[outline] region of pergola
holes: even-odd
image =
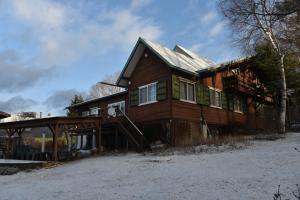
[[[101,150],[101,118],[99,117],[87,116],[89,117],[54,117],[34,119],[28,120],[0,123],[0,128],[5,130],[8,137],[8,149],[10,150],[11,146],[10,144],[12,140],[12,137],[14,134],[18,134],[20,138],[26,127],[27,128],[48,127],[51,131],[53,139],[52,145],[53,149],[53,161],[58,161],[58,136],[63,132],[77,133],[92,132],[96,137],[96,145],[99,151]]]

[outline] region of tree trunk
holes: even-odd
[[[284,63],[284,55],[280,55],[280,70],[281,88],[281,95],[280,104],[279,125],[279,132],[281,133],[285,133],[286,129],[285,127],[286,121],[286,108],[287,94],[287,90],[285,74]]]

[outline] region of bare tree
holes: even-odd
[[[113,86],[105,84],[100,83],[103,82],[111,84],[115,84],[119,76],[120,72],[118,71],[112,74],[104,76],[106,77],[102,80],[103,81],[97,83],[92,86],[89,92],[88,98],[91,99],[98,98],[121,92],[125,90],[124,89],[120,87]]]
[[[236,41],[243,45],[248,50],[253,48],[257,42],[266,41],[271,44],[278,57],[278,67],[280,74],[280,89],[281,93],[280,102],[280,111],[279,115],[280,123],[280,132],[285,133],[286,112],[287,90],[285,73],[284,60],[286,52],[290,50],[288,46],[283,42],[282,38],[284,38],[286,32],[284,30],[288,29],[287,20],[293,14],[297,13],[298,9],[281,9],[284,2],[294,2],[294,0],[288,0],[284,1],[280,0],[220,0],[220,4],[219,4],[224,16],[228,19],[230,24],[233,29]]]

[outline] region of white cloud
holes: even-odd
[[[204,47],[206,46],[202,43],[198,43],[193,45],[189,48],[193,51],[196,52],[202,52],[200,50]]]
[[[130,8],[131,6],[131,9],[139,9],[144,7],[149,4],[152,0],[132,0],[131,4]]]
[[[64,24],[65,20],[65,11],[63,7],[56,3],[48,1],[32,0],[12,0],[13,14],[18,18],[40,28],[47,29],[58,28]]]
[[[226,24],[226,21],[221,21],[217,23],[210,29],[209,34],[209,36],[212,37],[217,35],[221,33],[224,28]]]
[[[216,12],[215,11],[211,11],[202,16],[200,18],[201,23],[206,24],[211,23],[217,16]]]
[[[131,4],[128,8],[109,9],[106,7],[101,7],[101,10],[93,16],[87,16],[82,13],[79,7],[75,8],[68,4],[62,4],[48,0],[12,0],[11,12],[13,16],[29,28],[33,32],[32,36],[37,41],[40,52],[39,58],[41,62],[53,65],[76,60],[86,55],[95,55],[104,54],[115,48],[122,49],[126,49],[136,41],[139,36],[145,37],[152,40],[158,39],[162,33],[161,28],[150,19],[139,16],[135,12],[150,2],[150,1],[133,0]]]

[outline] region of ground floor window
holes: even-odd
[[[83,111],[82,114],[83,117],[88,116],[90,115],[90,111]]]
[[[124,113],[125,113],[125,101],[119,101],[121,102],[117,102],[109,104],[108,103],[108,108],[117,107]]]
[[[90,115],[97,116],[98,116],[98,114],[99,108],[97,107],[93,107],[95,108],[90,108]]]

